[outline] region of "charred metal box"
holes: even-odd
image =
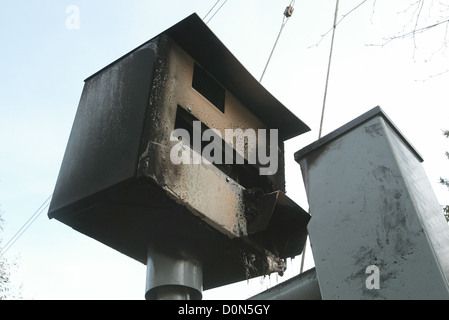
[[[141,262],[146,263],[148,245],[171,248],[182,246],[200,257],[204,266],[204,289],[210,288],[283,269],[282,259],[300,253],[305,240],[309,215],[285,195],[284,158],[283,141],[308,131],[308,127],[277,100],[254,79],[208,28],[197,15],[193,14],[96,73],[86,80],[50,206],[49,216]],[[260,173],[268,167],[267,161],[250,162],[250,155],[254,146],[265,148],[266,154],[275,152],[277,164],[271,172]],[[257,145],[247,143],[251,137],[226,137],[227,130],[244,134],[256,133]],[[183,139],[179,133],[187,133],[191,139]],[[273,134],[278,146],[272,148]],[[262,132],[269,132],[262,141]],[[222,157],[223,162],[213,161]]]

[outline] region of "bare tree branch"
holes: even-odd
[[[433,78],[438,77],[449,72],[449,69],[444,70],[446,71],[439,72],[439,73],[428,76],[426,79],[418,80],[414,80],[416,81],[425,82],[432,79]]]
[[[408,37],[413,37],[417,34],[419,34],[446,23],[449,23],[449,19],[445,19],[447,20],[437,22],[431,25],[426,26],[421,28],[415,29],[411,31],[400,34],[396,36],[393,36],[389,38],[384,38],[385,42],[381,44],[370,44],[367,46],[378,46],[382,47],[394,40],[407,38]]]
[[[413,30],[417,30],[418,28],[419,21],[421,16],[421,14],[424,4],[424,0],[420,0],[416,10],[415,12],[416,16],[415,22]],[[415,59],[415,55],[417,47],[415,33],[413,33],[413,38],[414,48],[413,55],[413,59]]]
[[[335,26],[337,26],[349,15],[356,10],[366,2],[369,0],[364,0],[356,6],[345,14],[342,15],[341,19],[339,19]],[[333,27],[327,31],[327,32],[322,35],[321,34],[321,39],[314,45],[308,47],[309,49],[313,47],[317,47],[323,40],[333,29]],[[374,3],[376,2],[375,0]]]
[[[418,51],[418,40],[417,36],[432,29],[436,29],[437,27],[444,26],[445,28],[443,32],[441,46],[430,55],[430,59],[426,59],[427,62],[434,56],[447,48],[449,43],[448,39],[449,17],[449,3],[444,3],[440,0],[436,2],[433,0],[429,1],[421,0],[415,0],[406,8],[402,11],[398,12],[398,14],[406,14],[410,15],[410,21],[404,25],[402,29],[398,34],[383,39],[383,43],[377,44],[370,44],[367,46],[376,46],[383,47],[391,42],[395,40],[411,38],[413,42],[413,59],[415,60],[417,49]],[[427,18],[423,14],[427,8]]]
[[[375,9],[377,0],[374,0],[373,3],[371,17],[370,19],[372,25],[373,23],[373,18],[375,13]]]

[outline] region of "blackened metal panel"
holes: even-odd
[[[246,69],[195,13],[166,31],[166,33],[207,70],[242,102],[249,110],[255,114],[270,128],[279,129],[279,138],[284,141],[306,132],[311,129],[299,119],[259,83]]]
[[[176,120],[177,101],[170,91],[170,83],[179,80],[169,74],[171,42],[176,42],[202,66],[208,68],[216,79],[226,86],[269,128],[278,128],[281,141],[309,129],[263,88],[242,66],[195,14],[124,56],[87,79],[52,201],[49,215],[85,234],[141,262],[146,263],[148,244],[183,246],[198,251],[198,257],[204,261],[204,285],[205,289],[256,276],[284,270],[283,261],[258,243],[244,236],[246,207],[244,189],[216,168],[202,166],[194,170],[183,167],[175,167],[166,153],[174,143],[169,139]],[[233,204],[229,216],[238,215],[237,223],[226,229],[239,239],[229,239],[229,234],[223,233],[223,225],[219,219],[225,217],[215,209],[218,198],[228,205]],[[273,182],[283,190],[284,178],[283,143],[279,142],[279,170]],[[277,232],[278,220],[272,219]]]
[[[298,118],[280,102],[256,80],[208,27],[196,13],[194,13],[170,28],[155,37],[159,37],[163,34],[167,35],[180,46],[194,59],[228,90],[232,92],[235,96],[269,128],[279,130],[279,139],[284,141],[311,130],[305,123]],[[119,60],[112,63],[118,63]]]
[[[265,248],[271,252],[275,252],[281,258],[294,257],[302,253],[307,237],[307,225],[311,216],[281,191],[276,191],[262,196],[257,200],[259,208],[255,217],[247,217],[248,221],[247,226],[249,237],[263,244]]]
[[[56,185],[49,213],[50,218],[54,211],[100,191],[136,175],[136,170],[144,120],[147,109],[153,74],[153,67],[157,52],[157,45],[153,42],[147,44],[107,69],[86,80]]]

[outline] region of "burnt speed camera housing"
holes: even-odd
[[[195,254],[203,263],[204,290],[252,277],[283,270],[282,259],[300,254],[304,243],[309,215],[285,195],[284,150],[283,141],[308,131],[308,127],[277,100],[254,79],[209,29],[197,15],[193,14],[86,79],[50,207],[49,216],[145,264],[149,245],[174,250],[180,246]],[[260,175],[261,163],[251,163],[245,158],[243,163],[216,164],[205,161],[195,164],[174,164],[169,155],[178,142],[172,138],[175,129],[182,129],[194,135],[211,128],[222,134],[215,142],[226,149],[233,141],[226,141],[224,131],[228,129],[278,130],[277,171],[270,175]],[[186,143],[183,147],[198,153],[202,150]]]

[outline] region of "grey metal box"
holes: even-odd
[[[377,107],[296,153],[295,158],[301,167],[310,209],[311,219],[308,228],[322,299],[449,299],[448,281],[449,271],[449,228],[423,168],[421,157],[380,108]]]

